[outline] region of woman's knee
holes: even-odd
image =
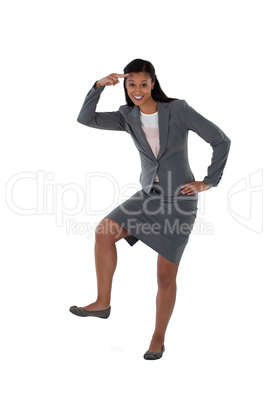
[[[158,286],[163,287],[168,287],[172,284],[176,283],[176,277],[178,269],[178,265],[160,257],[159,259],[158,257],[157,272],[157,276]]]
[[[114,243],[119,240],[122,236],[122,230],[124,230],[119,224],[114,221],[110,219],[105,217],[100,222],[97,227],[95,231],[95,242],[105,244]]]

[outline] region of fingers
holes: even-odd
[[[115,77],[120,78],[128,77],[129,75],[129,73],[125,74],[113,74]]]
[[[114,86],[120,82],[118,78],[125,78],[129,76],[129,72],[128,74],[119,74],[113,73],[105,77],[100,80],[96,81],[98,82],[98,86],[97,87],[111,86],[112,85]]]
[[[118,83],[119,83],[119,81],[117,77],[115,77],[115,74],[111,74],[106,78],[107,80],[107,85],[114,85]]]
[[[114,74],[110,74],[107,78],[107,84],[105,85],[113,85],[113,86],[121,82],[117,79],[119,78],[123,78],[128,76],[130,74],[118,74],[112,73]]]
[[[198,192],[198,189],[193,185],[195,184],[188,183],[186,184],[182,186],[181,185],[182,190],[181,193],[183,194],[192,195]]]
[[[207,190],[212,187],[207,185],[203,182],[202,181],[200,182],[195,181],[195,182],[186,183],[186,184],[181,186],[182,190],[181,193],[184,194],[191,195]]]

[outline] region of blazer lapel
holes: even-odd
[[[154,160],[159,160],[164,153],[165,149],[167,145],[168,138],[169,124],[169,109],[167,108],[168,104],[167,102],[158,102],[158,121],[159,127],[160,147],[158,157],[156,158],[147,140],[144,132],[141,125],[140,116],[140,109],[138,106],[134,106],[130,113],[128,115],[128,119],[136,138],[137,139],[148,156]]]
[[[168,140],[169,128],[169,113],[168,102],[158,102],[158,120],[159,128],[160,144],[160,148],[157,159],[159,160],[162,156],[163,155],[167,145]]]

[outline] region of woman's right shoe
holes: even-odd
[[[94,317],[104,318],[106,319],[110,316],[111,308],[110,306],[108,309],[99,311],[88,311],[82,308],[83,307],[71,306],[69,310],[72,313],[78,316],[83,317],[93,316]]]

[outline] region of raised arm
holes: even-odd
[[[78,122],[84,125],[94,128],[110,130],[125,131],[125,125],[123,117],[119,111],[113,112],[96,112],[96,108],[101,94],[105,87],[106,86],[115,85],[119,83],[119,78],[123,78],[129,75],[127,74],[111,74],[106,77],[102,78],[101,80],[97,81],[88,93],[85,99],[80,112],[77,119]]]

